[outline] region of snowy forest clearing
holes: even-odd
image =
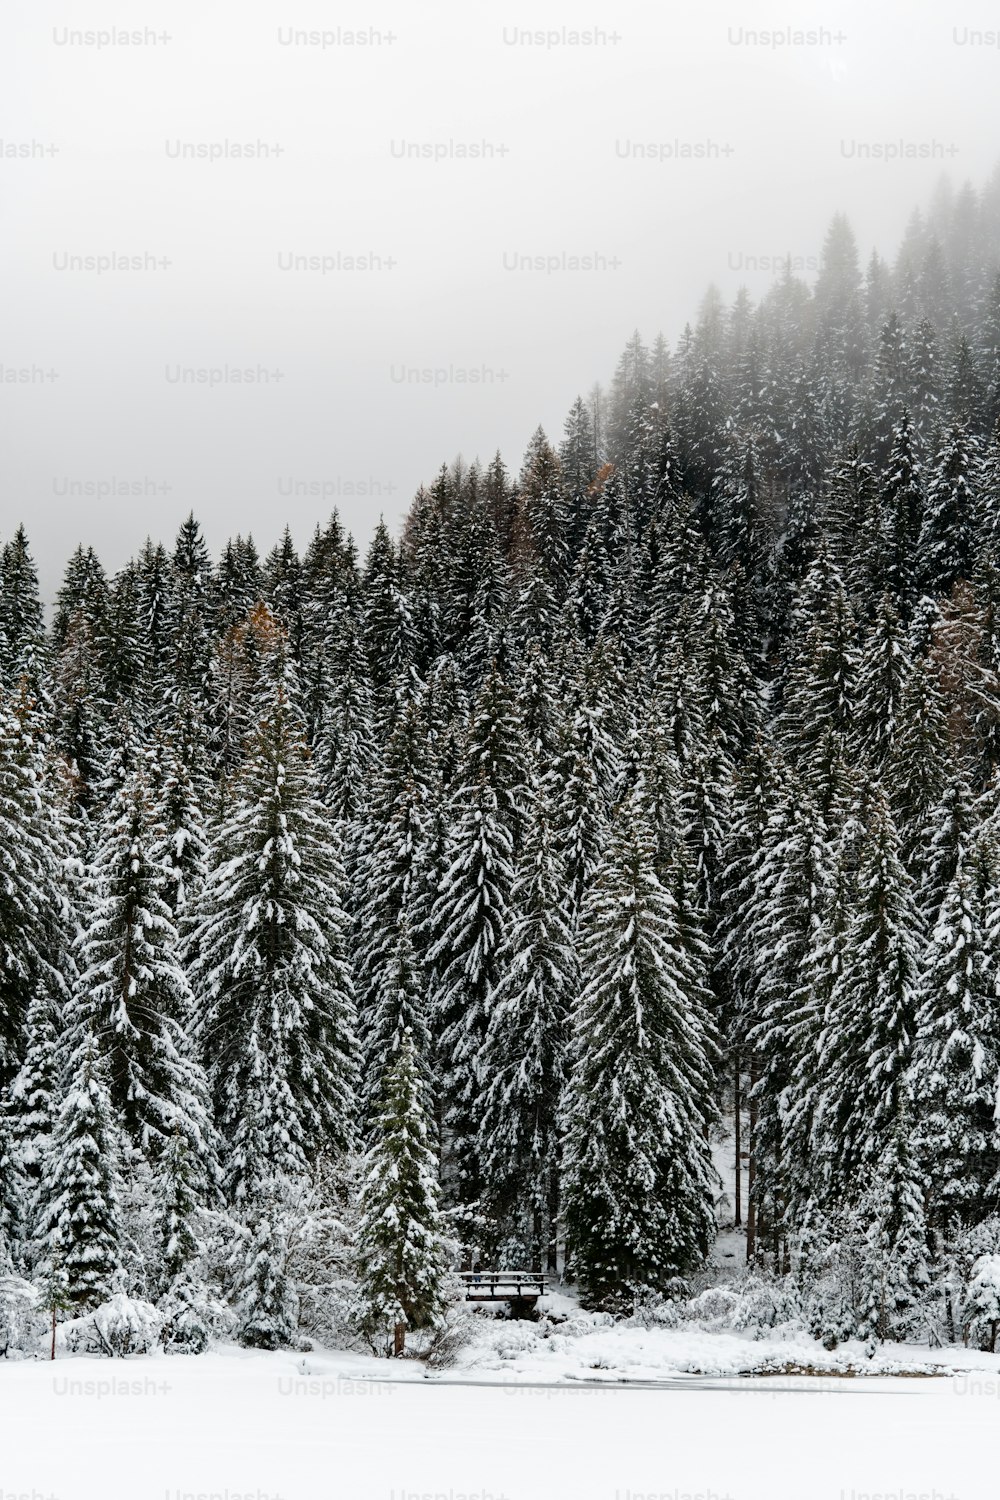
[[[712,1496],[719,1500],[838,1500],[876,1493],[979,1500],[995,1493],[993,1449],[1000,1383],[997,1358],[952,1349],[946,1360],[962,1372],[943,1379],[745,1380],[736,1389],[724,1382],[674,1379],[666,1390],[606,1388],[566,1381],[568,1374],[598,1375],[563,1358],[549,1361],[545,1374],[565,1384],[531,1386],[521,1366],[500,1385],[481,1365],[460,1383],[452,1370],[424,1377],[416,1364],[392,1365],[347,1354],[266,1354],[227,1347],[196,1359],[161,1356],[115,1362],[88,1358],[0,1365],[0,1408],[3,1414],[2,1492],[82,1500],[180,1500],[186,1495],[283,1500],[406,1500],[412,1496],[516,1500]],[[653,1354],[678,1347],[674,1331],[609,1330],[600,1347],[639,1333]],[[835,1445],[828,1402],[807,1399],[818,1390],[837,1400]],[[739,1340],[717,1338],[721,1358]],[[918,1360],[927,1350],[885,1350]]]

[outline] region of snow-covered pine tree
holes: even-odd
[[[559,458],[562,471],[571,553],[575,554],[579,549],[589,520],[590,490],[599,467],[593,415],[583,398],[578,396],[571,407],[564,424],[564,437],[559,450]]]
[[[370,799],[370,812],[357,862],[357,908],[354,927],[354,973],[363,1066],[361,1072],[360,1113],[365,1129],[375,1120],[379,1106],[382,1082],[404,1010],[414,1035],[414,1045],[430,1076],[431,1058],[424,958],[425,939],[416,900],[422,890],[433,779],[420,711],[413,702],[400,713],[387,746],[380,775]],[[399,938],[406,927],[406,941],[402,952]],[[417,1009],[417,990],[422,998]]]
[[[53,739],[57,750],[66,759],[73,781],[74,813],[86,813],[92,804],[104,769],[104,751],[110,711],[104,692],[102,650],[95,625],[80,608],[69,619],[65,636],[54,666],[52,686],[53,714]]]
[[[169,879],[163,894],[174,920],[179,921],[195,906],[206,876],[209,846],[204,808],[207,791],[204,778],[197,776],[191,764],[198,758],[198,746],[190,744],[184,726],[189,715],[182,713],[174,729],[167,733],[153,755],[150,776],[154,801],[152,858],[168,871]]]
[[[866,1224],[866,1253],[862,1262],[861,1292],[864,1303],[864,1331],[879,1339],[913,1340],[921,1331],[920,1303],[930,1281],[925,1214],[920,1178],[910,1150],[908,1104],[904,1093],[898,1118],[869,1177],[867,1189],[860,1197],[859,1210]]]
[[[303,569],[292,539],[289,528],[286,524],[281,538],[265,560],[261,574],[261,593],[286,633],[292,658],[298,663],[301,658],[303,587]]]
[[[939,800],[928,816],[919,835],[920,857],[916,873],[919,877],[917,900],[929,934],[933,931],[949,886],[975,842],[983,813],[977,805],[964,771],[959,767],[949,775]]]
[[[141,668],[138,696],[143,720],[153,722],[166,697],[166,675],[168,659],[170,588],[170,556],[162,544],[148,539],[137,559],[136,578],[136,609]]]
[[[376,710],[389,715],[411,666],[414,648],[414,630],[409,598],[403,581],[398,551],[384,522],[379,521],[367,555],[363,575],[363,632],[370,665],[372,689]]]
[[[815,780],[820,777],[825,752],[831,734],[843,740],[852,732],[856,705],[858,660],[856,623],[843,581],[826,552],[821,551],[803,584],[793,605],[782,714],[779,722],[784,748],[790,760]]]
[[[264,1193],[254,1197],[249,1204],[249,1223],[246,1231],[243,1264],[239,1280],[240,1306],[236,1336],[245,1347],[271,1351],[288,1346],[293,1342],[298,1320],[298,1300],[287,1271],[288,1249],[279,1196],[273,1193]]]
[[[502,1261],[555,1270],[559,1172],[559,1120],[562,1102],[569,1009],[577,991],[578,969],[571,933],[562,902],[565,878],[555,852],[549,812],[543,797],[536,797],[525,845],[518,864],[511,896],[511,919],[497,963],[500,973],[486,1035],[483,1061],[484,1097],[479,1146],[487,1204],[497,1222]]]
[[[238,1202],[278,1174],[300,1175],[318,1158],[344,1150],[352,1135],[357,1066],[353,986],[345,955],[345,921],[340,901],[343,878],[334,826],[321,803],[300,720],[285,684],[278,681],[265,705],[229,807],[214,836],[211,867],[197,914],[187,930],[187,953],[217,1120],[223,1134],[227,1190]]]
[[[996,969],[993,946],[1000,909],[995,852],[986,841],[967,858],[962,854],[940,905],[920,977],[910,1089],[915,1113],[914,1148],[928,1191],[928,1222],[942,1235],[956,1221],[967,1228],[992,1204],[995,1210],[1000,1190],[1000,1139],[995,1112],[998,1067]]]
[[[39,987],[32,996],[26,1016],[24,1059],[10,1089],[12,1128],[21,1167],[33,1183],[39,1179],[52,1133],[59,1094],[58,1035],[62,1027],[61,1013],[49,993]]]
[[[847,587],[855,608],[867,604],[866,587],[874,559],[870,556],[871,544],[877,540],[875,505],[876,483],[873,468],[862,455],[856,442],[834,460],[828,475],[826,500],[823,514],[825,534],[832,559]]]
[[[37,573],[23,525],[19,525],[0,553],[0,682],[13,689],[22,677],[26,677],[32,693],[38,694],[48,662],[44,618]]]
[[[942,442],[928,481],[926,502],[917,545],[916,567],[921,587],[931,595],[946,595],[958,579],[969,577],[974,546],[978,504],[976,476],[976,456],[970,436],[961,426],[952,428]]]
[[[366,812],[378,761],[374,729],[368,660],[356,612],[345,604],[333,617],[324,646],[326,667],[329,679],[314,739],[316,763],[327,803],[336,819],[345,825],[357,820]]]
[[[701,1262],[712,1240],[714,1175],[706,1132],[714,1114],[715,1037],[709,1016],[704,954],[685,950],[679,938],[675,902],[654,873],[655,852],[649,830],[636,807],[624,806],[616,816],[600,868],[587,896],[582,925],[582,989],[574,1013],[564,1139],[563,1198],[569,1257],[590,1304],[620,1304],[646,1288],[665,1289]]]
[[[822,1126],[831,1164],[831,1190],[836,1196],[849,1198],[859,1175],[874,1169],[898,1125],[913,1043],[922,934],[912,883],[901,862],[898,836],[884,795],[876,789],[871,794],[869,823],[861,843],[857,879],[846,925],[843,963],[833,994],[822,1041],[820,1064],[828,1082]]]
[[[167,682],[168,699],[174,703],[188,700],[204,713],[210,701],[211,621],[213,574],[210,556],[199,525],[191,513],[179,529],[172,558],[167,623],[169,674]]]
[[[408,914],[404,908],[397,916],[396,924],[385,932],[386,944],[380,950],[377,974],[368,992],[372,1010],[365,1016],[362,1034],[364,1064],[361,1096],[366,1133],[370,1136],[381,1107],[381,1082],[396,1057],[404,1033],[409,1033],[415,1068],[420,1072],[426,1105],[432,1104],[432,1044],[428,1010],[428,987],[426,971],[415,952]]]
[[[122,1257],[122,1185],[120,1175],[121,1143],[105,1075],[105,1069],[94,1038],[82,1029],[76,1036],[73,1058],[44,1169],[41,1199],[42,1211],[39,1226],[43,1264],[61,1275],[68,1300],[77,1311],[86,1311],[108,1298]]]
[[[446,1183],[456,1199],[468,1206],[478,1201],[482,1188],[478,1144],[482,1113],[483,1047],[499,975],[499,951],[509,918],[513,852],[509,822],[497,792],[483,773],[477,783],[464,783],[453,801],[454,818],[446,848],[446,868],[428,920],[428,960],[433,966],[431,1013],[438,1058],[440,1093],[443,1109]]]
[[[543,430],[539,427],[533,436],[524,460],[519,487],[526,539],[535,565],[550,594],[556,609],[560,607],[570,577],[569,516],[561,465]]]
[[[374,1142],[366,1160],[359,1242],[362,1265],[363,1326],[374,1343],[387,1351],[386,1338],[391,1333],[393,1355],[403,1356],[407,1331],[429,1327],[443,1311],[446,1246],[437,1177],[437,1164],[424,1097],[425,1087],[409,1030],[405,1030],[384,1080],[382,1111]]]
[[[430,967],[432,1028],[438,1055],[446,1182],[466,1207],[478,1199],[481,1186],[477,1149],[482,1106],[481,1085],[482,1052],[498,975],[498,948],[506,926],[516,850],[521,837],[525,812],[527,753],[513,695],[497,664],[492,664],[470,708],[445,815],[441,873],[432,904],[424,907],[420,940]]]
[[[904,864],[919,877],[926,866],[925,833],[953,772],[950,754],[947,704],[932,668],[922,659],[916,662],[907,680],[901,701],[898,728],[884,778],[901,841]]]
[[[829,871],[823,896],[820,922],[811,924],[809,938],[794,981],[788,1010],[787,1033],[796,1064],[779,1105],[787,1155],[784,1179],[788,1223],[804,1237],[825,1216],[817,1205],[828,1201],[824,1184],[831,1145],[822,1128],[827,1097],[828,1071],[824,1061],[826,1029],[831,1019],[831,1001],[845,964],[847,931],[854,896],[858,841],[864,832],[857,802],[844,810],[835,844],[831,841]]]
[[[192,998],[178,952],[178,937],[166,899],[172,882],[168,868],[154,857],[156,833],[145,764],[126,726],[116,765],[117,786],[100,829],[100,841],[91,872],[85,925],[79,944],[79,977],[66,1023],[83,1038],[92,1037],[106,1066],[107,1085],[118,1123],[143,1153],[154,1159],[174,1130],[180,1130],[194,1150],[206,1158],[209,1153],[208,1101],[202,1069],[192,1054],[188,1033]]]
[[[790,1092],[803,1069],[812,1071],[815,1084],[814,1058],[799,1051],[798,992],[802,966],[814,948],[825,914],[832,869],[828,831],[819,810],[797,783],[789,784],[764,833],[764,857],[758,872],[754,940],[758,970],[752,1018],[747,1037],[756,1081],[751,1098],[756,1107],[756,1123],[751,1144],[754,1161],[754,1189],[758,1235],[773,1249],[775,1269],[781,1269],[787,1252],[789,1183],[808,1175],[809,1160],[793,1160],[785,1130]]]
[[[860,659],[856,689],[855,732],[859,746],[876,773],[883,769],[892,753],[899,730],[903,700],[912,667],[912,663],[900,617],[891,597],[887,592],[881,598]]]
[[[24,1262],[25,1243],[28,1237],[29,1212],[28,1208],[29,1194],[23,1166],[14,1135],[14,1108],[6,1091],[0,1091],[0,1279],[8,1266],[21,1266]]]
[[[571,930],[575,933],[584,896],[597,865],[604,836],[608,801],[615,772],[613,754],[600,716],[580,701],[580,685],[574,682],[560,718],[555,762],[546,775],[554,813],[554,834],[556,850],[566,874],[564,905]]]
[[[10,1083],[23,1057],[24,1028],[34,984],[43,977],[46,907],[54,882],[52,832],[42,819],[43,801],[42,763],[29,723],[28,705],[22,692],[13,700],[0,690],[0,1088]]]
[[[917,594],[917,549],[924,512],[924,493],[920,468],[914,449],[914,440],[909,416],[904,412],[893,430],[891,446],[878,497],[884,572],[882,587],[893,593],[903,614],[907,616]]]

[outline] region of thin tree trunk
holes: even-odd
[[[54,1306],[52,1310],[51,1329],[51,1343],[50,1360],[54,1361],[56,1356],[56,1335],[57,1313]]]
[[[399,1358],[404,1356],[405,1352],[406,1326],[406,1322],[396,1322],[394,1326],[394,1347],[393,1351],[394,1357]]]
[[[558,1220],[560,1204],[559,1199],[559,1171],[553,1171],[550,1178],[548,1197],[548,1235],[546,1247],[546,1262],[545,1269],[554,1276],[558,1274]]]
[[[741,1089],[740,1056],[737,1048],[734,1070],[734,1112],[735,1134],[735,1174],[734,1197],[734,1228],[742,1228],[742,1178],[741,1155],[741,1108],[742,1104]]]
[[[751,1063],[751,1090],[749,1110],[749,1160],[748,1183],[747,1228],[747,1264],[753,1264],[756,1253],[756,1237],[757,1217],[755,1195],[755,1182],[756,1178],[754,1154],[757,1119],[758,1111],[756,1097],[757,1070],[755,1065]]]

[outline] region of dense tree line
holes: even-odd
[[[288,531],[266,557],[239,535],[214,563],[192,516],[170,550],[153,540],[112,578],[88,546],[73,553],[48,628],[23,528],[2,546],[0,575],[0,1262],[35,1280],[53,1308],[81,1311],[106,1298],[123,1273],[199,1346],[208,1281],[236,1302],[246,1343],[286,1342],[309,1292],[288,1226],[295,1201],[354,1216],[364,1315],[395,1338],[437,1316],[449,1257],[567,1268],[593,1305],[678,1288],[709,1255],[720,1191],[711,1150],[727,1117],[749,1132],[748,1256],[756,1266],[813,1277],[816,1327],[831,1335],[911,1333],[933,1301],[953,1315],[957,1268],[999,1248],[1000,822],[1000,182],[982,191],[943,192],[911,225],[892,268],[874,255],[864,272],[844,218],[833,220],[813,288],[786,271],[759,304],[710,295],[675,349],[631,338],[608,390],[574,402],[558,444],[537,430],[516,476],[501,462],[450,465],[416,495],[398,539],[380,523],[363,559],[335,515],[299,557]],[[865,1291],[848,1310],[821,1290],[839,1257]],[[205,1223],[228,1224],[225,1257],[206,1249]]]

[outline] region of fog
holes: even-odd
[[[0,20],[3,339],[1,536],[23,519],[50,598],[73,545],[86,538],[114,569],[151,534],[167,539],[192,508],[214,549],[239,529],[267,549],[287,521],[300,544],[336,504],[363,545],[380,512],[394,522],[444,459],[502,454],[514,468],[539,421],[556,438],[574,396],[607,379],[630,332],[676,338],[712,281],[730,298],[743,282],[758,296],[773,278],[767,265],[790,253],[808,276],[835,210],[851,218],[864,262],[874,245],[891,256],[914,206],[925,203],[942,175],[981,186],[1000,157],[993,120],[1000,66],[995,7],[852,2],[810,12],[746,4],[484,7],[434,3],[364,7],[173,0],[167,5],[68,2],[22,6]]]

